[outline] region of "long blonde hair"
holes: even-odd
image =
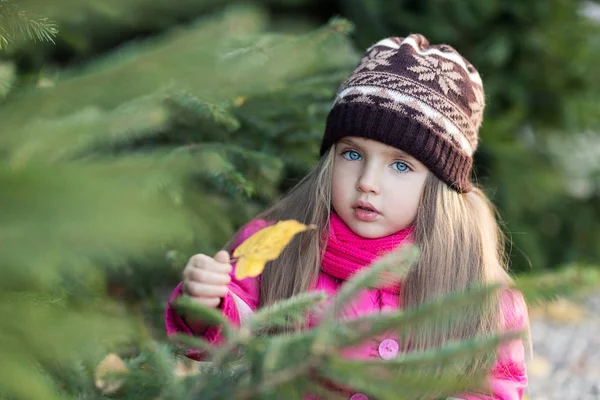
[[[403,290],[400,300],[404,307],[413,307],[451,292],[463,290],[475,285],[497,282],[511,283],[511,279],[506,271],[503,235],[495,218],[495,210],[483,192],[477,188],[467,194],[460,194],[451,189],[434,175],[430,174],[425,183],[415,223],[415,242],[421,249],[420,261],[409,273],[403,284]],[[335,150],[334,144],[309,174],[275,204],[256,217],[272,221],[295,219],[306,224],[316,224],[318,229],[299,234],[283,252],[279,258],[268,263],[261,277],[260,290],[260,306],[268,305],[308,290],[317,278],[323,254],[323,239],[328,234],[331,203],[331,184]],[[441,320],[410,336],[410,349],[420,350],[434,347],[447,342],[498,332],[501,320],[499,298],[494,296],[485,307],[478,305],[463,310],[468,318]],[[489,365],[491,359],[483,357],[468,366],[471,371],[476,372]]]
[[[495,209],[483,191],[475,186],[471,192],[461,194],[451,189],[431,173],[425,183],[415,222],[415,242],[421,250],[419,261],[410,271],[403,284],[402,303],[404,307],[413,307],[450,293],[464,291],[474,286],[496,283],[510,284],[512,280],[508,274],[503,234],[497,222]],[[422,350],[439,346],[447,342],[488,335],[500,331],[502,320],[499,293],[495,293],[481,303],[472,304],[461,309],[461,317],[441,318],[411,334],[407,345],[413,350]],[[488,354],[460,366],[466,374],[473,374],[491,367],[495,354]]]

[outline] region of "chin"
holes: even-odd
[[[379,229],[374,223],[354,222],[348,225],[351,230],[356,234],[361,237],[367,239],[375,239],[383,237],[388,235],[381,229]]]

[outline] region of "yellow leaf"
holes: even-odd
[[[243,257],[238,262],[236,265],[236,272],[235,270],[236,279],[240,280],[249,277],[255,277],[261,274],[264,269],[267,260],[262,259],[258,259]]]
[[[316,228],[314,225],[308,226],[294,220],[285,220],[265,228],[259,231],[246,240],[238,247],[234,250],[233,257],[238,259],[235,275],[237,279],[241,279],[258,276],[264,269],[266,262],[276,259],[297,233]]]
[[[128,372],[128,368],[117,354],[110,353],[100,362],[96,369],[95,376],[95,384],[98,389],[100,389],[103,394],[112,394],[118,391],[124,383],[124,379],[110,376],[121,373],[122,374]]]

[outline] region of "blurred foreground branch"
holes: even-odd
[[[54,39],[58,33],[57,24],[45,18],[40,17],[36,18],[29,17],[28,13],[19,7],[14,0],[0,0],[0,50],[4,49],[18,37],[36,41],[45,41],[54,42]]]

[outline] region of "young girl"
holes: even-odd
[[[386,253],[408,242],[416,243],[422,252],[419,261],[402,283],[363,291],[344,309],[342,317],[350,317],[416,305],[474,285],[498,282],[507,284],[512,281],[506,272],[502,239],[491,204],[482,191],[472,185],[469,178],[484,108],[484,92],[479,74],[472,65],[449,45],[430,45],[422,35],[414,34],[405,38],[393,37],[382,40],[368,49],[360,64],[340,88],[328,116],[318,165],[294,188],[273,206],[243,228],[227,248],[229,252],[254,233],[275,221],[291,219],[317,225],[318,229],[299,234],[276,260],[272,260],[259,278],[235,279],[227,250],[218,252],[214,258],[200,254],[193,256],[183,272],[183,282],[172,292],[171,301],[183,293],[210,307],[218,307],[235,323],[240,324],[258,308],[306,291],[319,290],[333,296],[347,279]],[[527,307],[519,293],[506,289],[483,311],[471,311],[473,318],[435,324],[410,340],[410,350],[431,348],[449,341],[500,331],[528,328]],[[516,340],[500,347],[489,380],[490,394],[460,394],[461,399],[521,399],[527,383],[523,341]],[[221,341],[220,328],[182,319],[170,305],[166,311],[166,332],[198,335],[215,344]],[[398,338],[387,335],[346,351],[346,357],[391,359],[404,349]],[[469,367],[474,371],[486,364],[483,356]],[[350,399],[368,399],[364,394],[356,393]]]

